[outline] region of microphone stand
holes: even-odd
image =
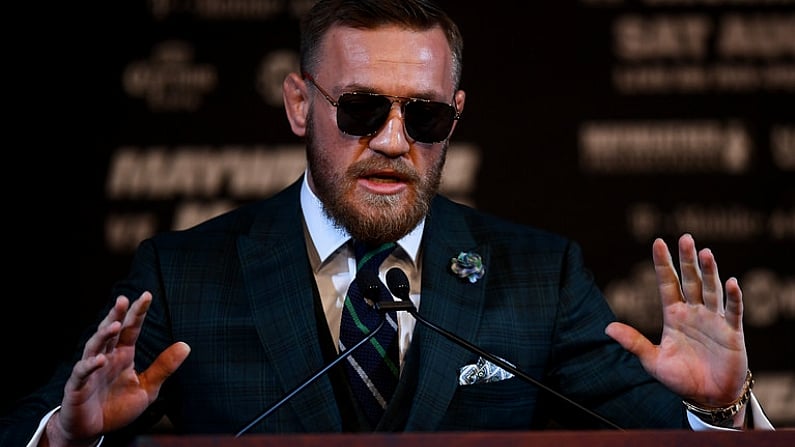
[[[263,419],[279,408],[296,394],[315,381],[330,369],[349,356],[358,348],[362,345],[370,341],[379,331],[385,325],[386,319],[383,317],[378,326],[365,337],[349,349],[340,354],[340,355],[309,378],[302,382],[280,400],[267,409],[239,431],[235,436],[236,438],[242,435]]]
[[[409,312],[416,320],[455,343],[479,355],[515,375],[547,392],[548,392],[617,430],[624,431],[621,427],[609,420],[563,395],[533,378],[506,361],[488,352],[435,324],[429,321],[420,315],[409,297],[409,288],[408,279],[403,271],[398,268],[393,268],[387,274],[387,281],[390,291],[402,301],[391,303],[379,302],[375,304],[377,309],[386,308],[392,308]]]
[[[240,437],[262,420],[271,414],[304,388],[313,383],[330,369],[349,356],[361,346],[370,341],[386,323],[386,313],[396,311],[408,311],[416,320],[455,343],[475,353],[541,389],[550,393],[606,424],[618,430],[623,431],[621,427],[534,379],[504,360],[486,351],[429,321],[420,315],[409,297],[409,288],[408,279],[403,271],[398,268],[393,268],[387,274],[388,289],[401,301],[378,301],[379,288],[383,285],[378,278],[368,271],[360,272],[356,279],[360,283],[360,287],[371,302],[372,307],[380,313],[382,317],[381,321],[375,329],[349,349],[341,353],[338,357],[301,383],[276,403],[272,405],[243,428],[239,430],[235,437]]]

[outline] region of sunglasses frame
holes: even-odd
[[[340,95],[340,99],[344,95],[364,95],[380,97],[389,99],[393,105],[396,102],[400,103],[402,113],[404,113],[404,129],[408,133],[405,121],[405,108],[406,104],[416,102],[443,104],[443,105],[451,107],[454,112],[453,123],[461,118],[461,113],[458,111],[454,101],[450,104],[423,98],[408,97],[367,92],[353,92],[345,92]],[[313,85],[329,103],[339,111],[339,98],[336,100],[322,87],[317,82],[310,73],[303,72],[304,79]],[[436,141],[423,141],[410,135],[409,136],[415,141],[426,144],[436,144],[444,141],[448,139],[452,130],[453,124],[444,139]],[[371,136],[377,133],[378,129],[368,133],[360,135],[352,134],[340,129],[340,131],[348,135],[357,136]],[[339,120],[336,121],[339,129]]]

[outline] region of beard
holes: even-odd
[[[343,228],[355,239],[370,244],[380,244],[398,240],[413,230],[430,209],[431,200],[438,190],[448,147],[448,141],[442,147],[440,156],[426,172],[420,173],[400,158],[387,158],[378,154],[350,165],[344,172],[338,172],[333,169],[333,150],[321,148],[313,137],[313,126],[309,119],[306,137],[308,164],[316,190],[314,191],[323,204],[324,212],[337,226]],[[392,169],[408,183],[408,188],[399,194],[389,195],[357,192],[357,179],[365,173],[374,169]]]

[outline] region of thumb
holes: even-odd
[[[605,334],[613,339],[620,344],[623,348],[637,356],[644,364],[652,359],[655,349],[654,345],[643,335],[636,329],[626,324],[618,322],[611,322],[605,329]]]
[[[139,375],[139,379],[150,394],[157,394],[161,386],[169,376],[175,372],[188,356],[191,350],[188,344],[181,342],[176,342],[164,350],[147,369]]]

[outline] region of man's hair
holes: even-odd
[[[463,38],[457,25],[438,5],[428,0],[319,0],[308,13],[302,16],[300,48],[302,71],[312,73],[320,59],[319,48],[324,36],[332,26],[342,26],[360,29],[371,29],[388,25],[397,25],[408,29],[422,31],[439,26],[445,34],[452,53],[453,80],[457,89],[460,82],[462,70]]]

